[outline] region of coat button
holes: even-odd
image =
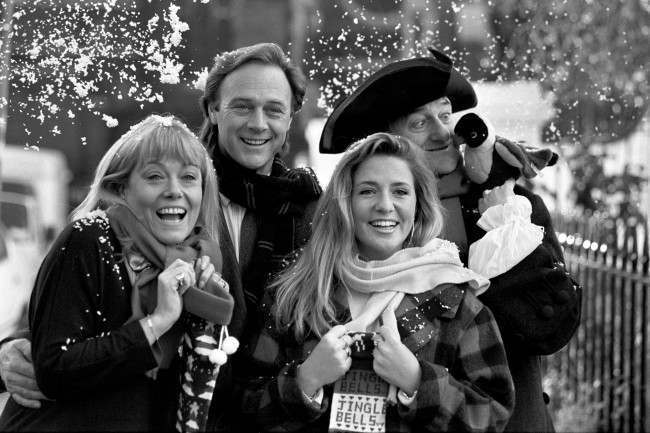
[[[549,319],[554,315],[554,308],[549,305],[545,305],[541,310],[541,314],[544,318]]]
[[[570,299],[570,295],[569,294],[566,290],[562,290],[557,293],[557,297],[559,301],[563,303],[567,303]]]

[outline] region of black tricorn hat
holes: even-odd
[[[450,98],[453,112],[475,107],[478,101],[472,85],[454,69],[451,58],[429,47],[432,56],[409,59],[392,63],[385,66],[371,76],[351,94],[339,102],[326,121],[320,140],[319,153],[339,153],[345,151],[350,144],[373,133],[387,131],[389,123],[427,103],[444,96]]]

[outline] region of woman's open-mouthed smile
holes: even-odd
[[[382,260],[389,257],[401,249],[412,230],[416,207],[416,194],[413,175],[407,162],[398,157],[386,155],[374,155],[359,165],[353,177],[352,210],[355,226],[355,235],[359,252],[367,260]]]
[[[124,195],[126,202],[139,219],[149,228],[157,240],[165,244],[176,244],[185,240],[195,226],[199,216],[202,198],[202,177],[199,167],[192,165],[187,165],[183,162],[169,159],[162,161],[154,161],[148,162],[136,168],[131,174]]]

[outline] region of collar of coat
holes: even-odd
[[[395,311],[399,334],[402,342],[414,353],[427,344],[433,338],[438,336],[439,326],[435,320],[449,321],[456,318],[461,303],[468,289],[465,284],[443,284],[432,290],[421,294],[411,295],[407,294]],[[349,309],[342,304],[339,299],[335,299],[335,303],[339,312],[337,323],[347,323],[351,318]]]
[[[450,284],[444,284],[432,291],[416,295],[406,295],[395,312],[400,336],[403,343],[414,353],[429,342],[433,338],[437,337],[439,330],[439,324],[436,324],[436,319],[447,321],[454,319],[457,315],[460,304],[465,294],[466,289],[464,285]]]
[[[455,170],[448,174],[441,176],[438,180],[437,186],[440,199],[461,196],[469,192],[471,184],[470,183],[461,164],[455,169]]]

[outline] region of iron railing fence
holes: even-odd
[[[574,399],[586,399],[597,411],[599,431],[633,432],[650,431],[650,399],[649,372],[650,306],[648,297],[650,289],[649,255],[649,226],[647,221],[614,219],[600,214],[554,214],[553,218],[558,237],[565,250],[566,264],[573,276],[583,287],[582,322],[575,336],[566,347],[549,359],[549,363],[566,381],[566,392]]]

